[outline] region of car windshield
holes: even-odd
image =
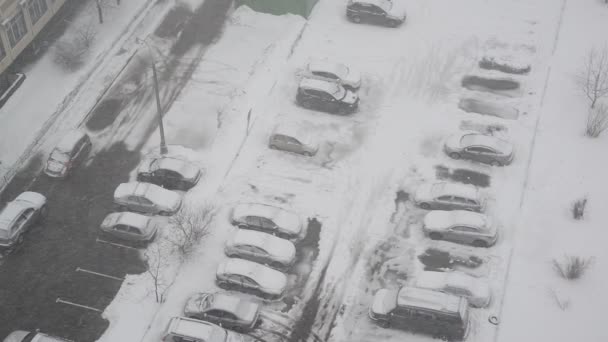
[[[378,0],[378,2],[377,2],[380,7],[387,12],[391,9],[393,4],[392,3],[390,0]]]
[[[51,153],[50,158],[50,159],[61,163],[67,163],[69,160],[70,159],[68,154],[62,152],[57,150],[55,150]]]
[[[329,90],[334,97],[338,99],[343,99],[346,95],[346,89],[338,84],[334,84]]]
[[[160,160],[161,159],[155,159],[150,162],[149,167],[150,171],[154,171],[158,169],[159,168]]]

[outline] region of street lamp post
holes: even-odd
[[[163,118],[163,114],[162,107],[160,99],[159,88],[157,73],[154,57],[152,55],[152,60],[151,64],[153,73],[154,88],[157,108],[158,120],[159,124],[160,142],[160,152],[162,156],[168,153],[168,149],[166,144],[164,131]],[[151,50],[152,50],[146,41],[138,38],[137,40],[144,43]]]

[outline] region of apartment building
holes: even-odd
[[[0,83],[5,83],[5,72],[8,68],[19,55],[35,38],[66,1],[67,0],[0,0]]]

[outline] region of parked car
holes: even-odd
[[[454,159],[467,159],[496,166],[508,165],[512,162],[514,155],[513,145],[508,141],[493,136],[472,132],[462,132],[449,137],[444,144],[444,152]]]
[[[275,128],[269,139],[269,143],[268,144],[269,148],[290,152],[307,156],[312,156],[316,154],[319,148],[317,143],[311,136],[310,131],[300,127],[296,127],[292,125],[283,124],[275,127]]]
[[[190,297],[187,302],[184,309],[184,316],[206,321],[231,329],[246,332],[251,331],[258,321],[261,306],[259,303],[224,292],[219,292],[215,293],[198,293]]]
[[[37,332],[32,332],[20,330],[16,330],[9,334],[2,342],[73,342],[73,341],[61,338],[48,335],[43,333]]]
[[[158,185],[168,189],[187,190],[196,185],[200,178],[202,173],[199,167],[183,159],[172,157],[164,157],[154,157],[143,160],[140,164],[137,171],[137,180],[141,182],[146,182]]]
[[[348,19],[353,22],[358,23],[364,22],[392,27],[397,27],[403,24],[406,18],[406,11],[400,0],[349,0],[347,4],[346,14]]]
[[[76,130],[72,130],[65,135],[51,153],[48,158],[44,172],[48,176],[56,178],[63,178],[67,177],[74,167],[84,159],[91,149],[92,144],[88,135],[82,131]]]
[[[16,198],[5,206],[0,212],[0,250],[9,250],[23,242],[25,233],[35,224],[39,222],[47,216],[47,202],[46,197],[41,194],[34,192],[23,192]]]
[[[305,77],[300,82],[296,98],[296,102],[303,107],[326,112],[338,114],[348,114],[353,112],[358,108],[359,98],[357,94],[343,87],[341,83],[318,79]]]
[[[458,271],[446,272],[424,271],[416,277],[414,283],[416,287],[440,291],[467,298],[468,302],[471,306],[480,308],[487,307],[491,300],[491,291],[488,283],[482,280]]]
[[[237,333],[230,331],[211,323],[190,318],[182,317],[173,317],[169,322],[162,336],[162,341],[165,342],[244,342],[243,336]]]
[[[403,287],[399,289],[389,289],[383,288],[376,292],[369,313],[371,320],[384,327],[395,327],[415,332],[420,332],[448,340],[462,340],[466,338],[469,328],[469,311],[467,299],[462,297],[437,291],[412,287]]]
[[[488,247],[494,245],[498,237],[498,230],[496,225],[493,220],[486,215],[474,212],[458,210],[450,211],[443,211],[435,210],[426,214],[423,223],[423,230],[426,235],[435,240],[444,240],[459,243],[471,244],[478,247]]]
[[[265,204],[249,203],[242,203],[235,206],[232,211],[231,218],[231,223],[243,229],[251,229],[269,233],[276,236],[293,241],[300,241],[306,236],[307,232],[306,226],[302,219],[296,214],[290,211],[277,207]]]
[[[352,69],[341,63],[336,63],[323,60],[313,60],[307,66],[307,70],[309,75],[314,78],[317,78],[329,81],[338,82],[345,88],[352,91],[357,91],[361,85],[361,74],[357,71]]]
[[[137,182],[121,183],[116,189],[114,193],[114,202],[120,211],[132,211],[141,212],[149,214],[171,215],[177,212],[181,206],[182,200],[180,195],[174,192],[150,183]]]
[[[480,212],[485,211],[486,200],[477,187],[473,185],[444,182],[437,182],[433,183],[426,183],[419,186],[414,195],[414,202],[423,209],[428,210],[464,210]]]
[[[274,268],[287,268],[294,264],[296,257],[296,249],[293,243],[287,240],[265,233],[256,231],[239,229],[233,238],[225,245],[225,252],[228,257],[238,257],[269,265]]]
[[[136,213],[128,212],[119,212],[117,213],[111,213],[107,215],[100,225],[100,229],[104,232],[112,236],[122,239],[135,242],[148,242],[153,240],[159,227],[158,221],[154,220],[152,217]]]
[[[235,258],[229,258],[220,264],[217,269],[216,276],[217,285],[224,288],[236,288],[259,295],[262,297],[275,299],[279,298],[284,294],[287,284],[287,276],[283,273],[266,266],[247,260]]]

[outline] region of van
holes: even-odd
[[[173,317],[169,322],[162,338],[162,342],[242,342],[244,341],[241,335],[211,323],[194,319],[182,317]]]
[[[65,135],[51,153],[48,158],[44,172],[49,176],[55,178],[65,178],[76,164],[81,161],[84,156],[88,153],[92,145],[90,139],[87,134],[78,130],[72,130]]]
[[[395,327],[414,332],[418,332],[431,335],[436,338],[451,340],[464,340],[468,334],[469,324],[469,311],[467,298],[433,290],[413,287],[403,287],[399,289],[380,289],[375,295],[372,305],[369,310],[371,320],[384,327]]]

